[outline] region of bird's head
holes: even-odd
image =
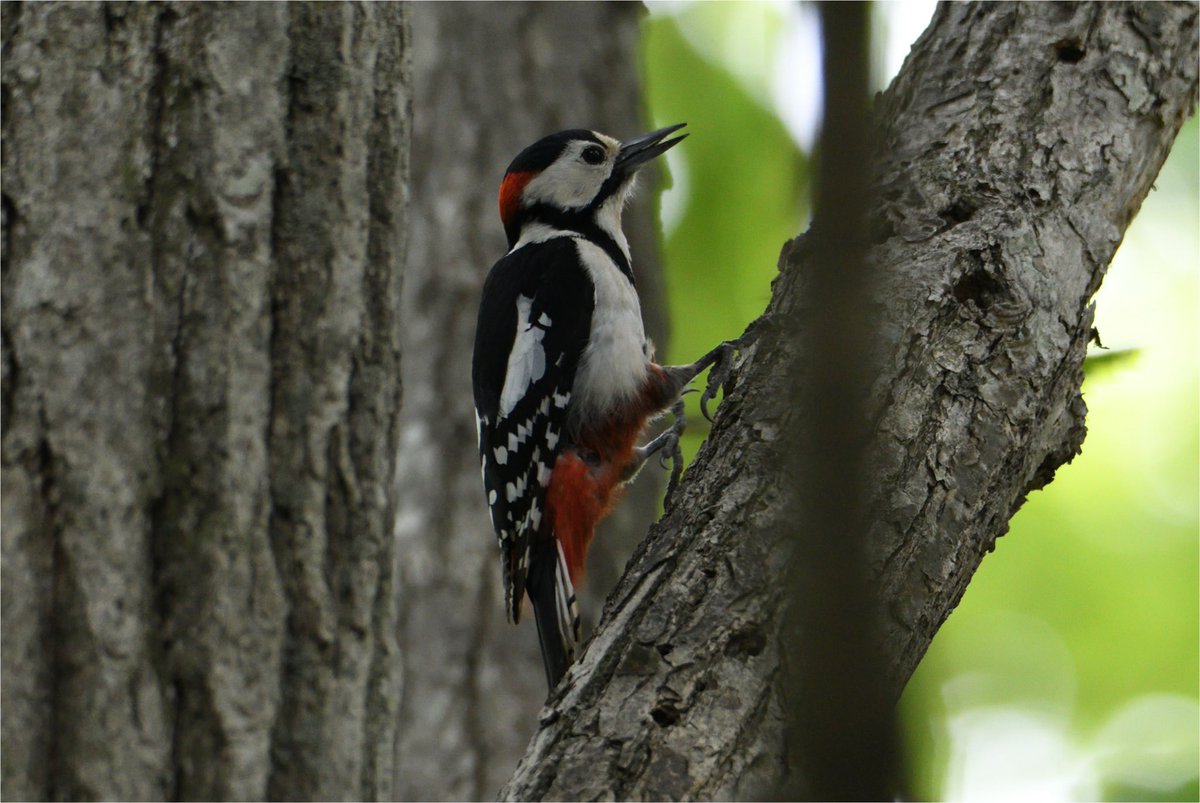
[[[686,124],[677,124],[624,141],[586,129],[571,129],[547,136],[526,148],[509,165],[499,191],[499,211],[511,247],[516,244],[525,225],[531,222],[574,228],[587,224],[599,226],[615,236],[619,233],[621,209],[632,190],[638,169],[682,140],[687,134],[667,139]]]

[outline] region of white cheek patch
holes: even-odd
[[[613,170],[613,158],[619,148],[619,143],[610,137],[596,133],[598,141],[608,152],[608,157],[601,164],[591,165],[581,158],[583,151],[597,143],[590,140],[579,140],[571,142],[557,159],[526,184],[522,192],[522,203],[527,204],[542,202],[562,209],[577,209],[590,205]]]
[[[530,325],[530,313],[533,299],[519,295],[517,299],[518,318],[514,343],[509,356],[504,383],[501,393],[499,411],[501,417],[507,416],[526,393],[531,384],[541,379],[545,371],[545,353],[542,341],[545,334],[545,329]]]
[[[590,203],[606,177],[606,172],[600,172],[573,159],[561,158],[541,172],[525,186],[522,196],[525,203],[547,203],[558,208],[571,209],[583,207]]]

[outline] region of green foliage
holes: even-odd
[[[655,126],[687,121],[689,138],[670,153],[676,185],[686,184],[686,198],[664,198],[664,206],[683,203],[682,215],[664,238],[664,259],[672,334],[667,356],[672,362],[692,361],[722,340],[734,338],[765,309],[782,243],[800,232],[806,209],[806,162],[773,111],[754,97],[753,90],[695,50],[686,40],[680,25],[687,25],[696,36],[719,36],[724,26],[735,26],[737,16],[775,14],[768,6],[714,3],[693,5],[676,17],[649,17],[643,31],[646,92]],[[693,427],[685,447],[690,458],[701,438]],[[689,418],[699,420],[694,396],[690,396]],[[770,53],[773,41],[756,43]],[[770,22],[761,26],[769,38]]]

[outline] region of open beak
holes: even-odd
[[[632,176],[642,165],[660,155],[684,139],[687,134],[667,139],[670,134],[684,127],[686,123],[669,126],[631,139],[621,143],[614,169],[624,176]]]

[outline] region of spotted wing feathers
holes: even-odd
[[[545,503],[546,489],[557,457],[566,442],[567,413],[575,374],[590,328],[594,289],[586,272],[579,264],[573,240],[563,237],[524,246],[499,261],[487,277],[476,334],[473,375],[483,482],[500,548],[507,610],[512,621],[519,621],[535,539],[547,537]],[[574,591],[562,596],[569,620]]]

